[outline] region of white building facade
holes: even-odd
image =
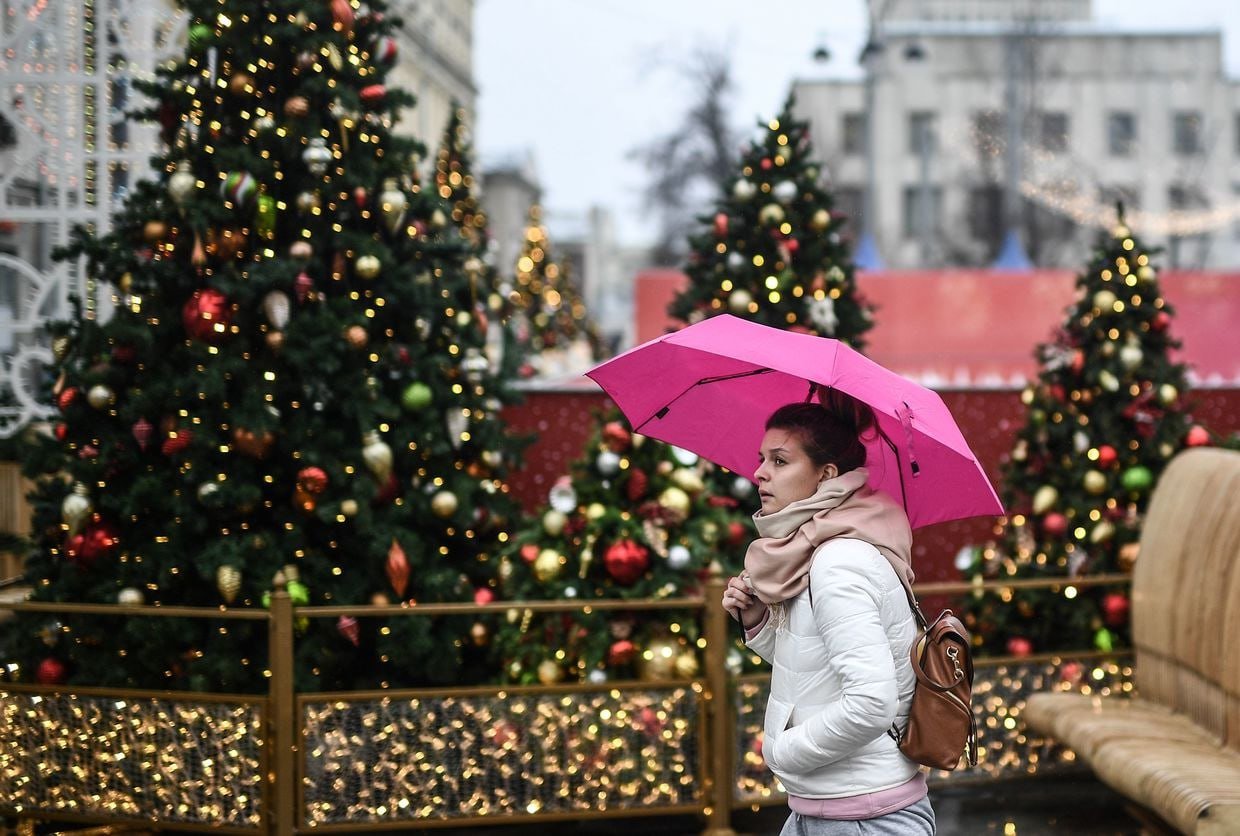
[[[897,0],[886,18],[873,24],[863,80],[803,80],[794,85],[798,115],[810,121],[816,150],[827,165],[842,210],[851,216],[854,235],[869,229],[884,267],[902,268],[993,264],[1006,235],[1015,229],[1034,264],[1045,267],[1079,267],[1098,228],[1114,224],[1116,200],[1123,200],[1130,225],[1149,242],[1165,246],[1167,266],[1216,269],[1240,265],[1240,83],[1225,75],[1220,32],[1132,33],[1105,29],[1091,21],[1089,0],[996,3],[992,0]],[[873,103],[873,131],[867,136],[866,95]],[[873,191],[867,200],[867,173],[873,171]],[[870,223],[863,217],[867,204],[872,204]]]
[[[390,13],[401,18],[403,26],[394,33],[399,49],[399,59],[388,75],[387,84],[413,93],[417,100],[415,108],[401,114],[396,129],[399,133],[417,138],[427,145],[427,157],[422,168],[423,174],[433,170],[434,160],[455,103],[465,110],[467,124],[474,125],[477,93],[473,72],[473,40],[474,0],[392,0],[389,6]]]

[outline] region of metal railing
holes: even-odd
[[[653,696],[654,716],[683,700],[691,706],[675,719],[679,736],[665,729],[658,737],[697,750],[682,765],[682,781],[691,786],[687,795],[666,792],[667,803],[613,806],[608,800],[595,806],[550,810],[530,805],[485,815],[487,824],[641,815],[699,814],[705,820],[705,833],[720,836],[732,833],[729,822],[733,810],[764,803],[737,796],[737,755],[740,739],[731,689],[762,677],[731,677],[726,664],[731,621],[718,605],[727,580],[717,576],[707,579],[701,597],[652,600],[528,601],[475,604],[430,604],[375,606],[293,606],[282,574],[276,576],[269,609],[45,603],[41,602],[0,603],[0,610],[33,613],[266,621],[270,675],[267,695],[237,695],[0,683],[0,692],[28,700],[64,699],[234,704],[251,712],[243,720],[226,724],[238,738],[247,727],[261,730],[252,765],[257,771],[256,798],[244,795],[253,813],[231,821],[168,821],[117,802],[116,809],[81,811],[82,803],[53,809],[16,808],[0,795],[0,812],[21,817],[127,824],[161,823],[178,829],[285,836],[308,832],[342,832],[478,825],[481,815],[459,806],[456,815],[445,809],[395,810],[380,804],[368,820],[313,820],[307,796],[309,773],[308,725],[315,706],[336,708],[342,716],[355,704],[392,705],[405,702],[413,713],[425,704],[440,708],[454,701],[482,700],[484,713],[514,702],[554,698],[577,704],[601,700],[621,702],[626,695]],[[479,616],[511,608],[537,613],[677,610],[697,613],[703,626],[702,675],[693,678],[545,686],[485,686],[449,689],[417,689],[298,694],[294,688],[295,624],[300,618]],[[1128,585],[1129,575],[1107,575],[1090,578],[919,584],[919,596],[952,595],[986,590]],[[1089,650],[1020,657],[991,657],[975,660],[978,668],[1018,665],[1063,659],[1104,659],[1126,655]],[[428,768],[423,754],[409,751],[409,766]],[[25,721],[10,704],[10,721],[35,722],[36,711]],[[6,752],[0,747],[0,780],[5,774]],[[502,743],[494,744],[491,752],[512,754]],[[10,745],[0,730],[0,746]],[[71,717],[83,714],[75,704]],[[233,797],[249,792],[232,789]]]

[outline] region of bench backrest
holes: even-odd
[[[1136,651],[1135,674],[1140,696],[1188,714],[1194,721],[1233,746],[1240,744],[1240,452],[1199,448],[1182,452],[1169,463],[1154,492],[1145,521],[1132,585],[1132,626]]]

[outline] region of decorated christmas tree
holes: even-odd
[[[535,204],[530,209],[522,246],[515,267],[515,279],[509,293],[511,311],[507,326],[511,334],[509,351],[519,357],[518,374],[523,377],[556,375],[582,371],[602,355],[602,346],[597,327],[590,317],[579,289],[567,267],[555,259],[546,227],[542,223],[542,208]]]
[[[413,179],[418,144],[393,134],[393,116],[413,98],[383,83],[397,50],[382,2],[274,0],[260,7],[240,0],[191,1],[186,56],[162,68],[146,88],[166,141],[155,182],[138,183],[106,237],[82,232],[68,256],[82,258],[91,275],[115,289],[116,313],[106,322],[87,310],[56,327],[53,400],[60,411],[51,435],[30,446],[25,469],[37,481],[33,552],[26,568],[35,601],[261,607],[280,569],[295,603],[333,605],[487,599],[513,509],[503,481],[509,447],[497,416],[504,395],[488,364],[477,294],[465,265],[476,246],[449,215],[457,208]],[[265,689],[266,625],[254,622],[27,615],[14,627],[22,678],[50,682],[226,690]],[[452,682],[483,675],[483,654],[466,624],[415,618],[346,618],[301,621],[297,672],[300,689]]]
[[[510,330],[505,326],[511,315],[511,306],[501,289],[499,275],[492,260],[491,239],[487,216],[477,197],[473,166],[473,150],[464,110],[459,105],[454,107],[439,148],[435,170],[435,182],[438,195],[449,204],[452,222],[459,227],[468,244],[468,254],[463,265],[469,284],[474,321],[485,331],[487,356],[500,379],[510,380],[516,377],[519,354],[511,350],[505,353],[505,336]]]
[[[1124,588],[1072,585],[1071,579],[1129,571],[1137,559],[1141,524],[1153,486],[1169,459],[1184,446],[1209,443],[1208,432],[1192,423],[1184,399],[1184,368],[1170,360],[1172,311],[1160,293],[1157,270],[1151,256],[1124,224],[1121,210],[1118,227],[1101,236],[1089,266],[1078,277],[1076,299],[1054,339],[1036,350],[1041,366],[1037,381],[1021,393],[1029,414],[1003,467],[1003,499],[1009,515],[999,543],[977,550],[969,572],[986,579],[1064,578],[1067,582],[1059,589],[1013,589],[972,597],[964,604],[975,641],[994,652],[1023,656],[1033,652],[1090,648],[1108,650],[1128,643],[1129,600]]]
[[[534,523],[516,534],[501,571],[504,596],[517,602],[496,640],[509,680],[550,684],[567,678],[597,682],[638,677],[651,680],[697,675],[699,626],[693,613],[674,611],[617,611],[543,615],[520,610],[521,599],[659,599],[697,594],[713,562],[736,569],[752,533],[735,511],[741,503],[752,504],[755,494],[749,481],[735,476],[729,480],[735,495],[710,492],[706,481],[714,466],[690,452],[634,434],[621,418],[602,420],[583,457],[550,491],[548,504]],[[733,652],[732,665],[741,666],[741,654]]]
[[[686,270],[691,282],[669,307],[672,316],[689,323],[720,313],[729,313],[768,325],[842,339],[859,350],[864,345],[863,335],[871,326],[870,309],[856,291],[854,268],[847,251],[848,241],[843,234],[844,218],[833,211],[833,199],[822,183],[822,169],[814,159],[807,123],[793,118],[791,97],[778,117],[763,126],[763,135],[743,152],[739,174],[711,216],[703,218],[706,228],[690,239],[692,251]]]

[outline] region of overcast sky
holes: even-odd
[[[638,195],[644,172],[626,159],[626,151],[661,133],[678,118],[691,98],[682,80],[669,66],[696,44],[727,46],[733,58],[736,114],[745,129],[777,112],[794,78],[857,77],[856,58],[865,33],[863,0],[785,0],[761,5],[748,0],[476,0],[474,63],[479,91],[475,142],[482,160],[533,152],[553,233],[556,218],[583,212],[594,204],[611,208],[624,243],[640,243],[649,237]],[[1133,30],[1222,30],[1228,75],[1240,79],[1240,0],[1094,0],[1095,19],[1112,27]],[[810,57],[820,43],[826,43],[834,57],[823,65]]]

